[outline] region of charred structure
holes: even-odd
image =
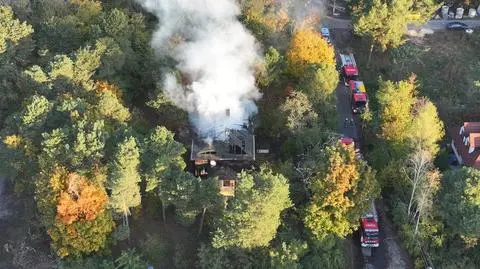
[[[220,192],[224,197],[233,197],[236,183],[236,176],[238,172],[253,165],[255,158],[255,137],[252,128],[244,126],[240,129],[227,129],[213,137],[207,138],[198,136],[192,140],[190,160],[194,163],[195,169],[195,175],[203,178],[207,177],[218,177]]]

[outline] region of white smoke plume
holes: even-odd
[[[163,91],[176,105],[189,112],[191,121],[195,126],[199,135],[208,136],[217,135],[226,128],[232,128],[237,129],[248,120],[248,117],[257,111],[255,103],[261,96],[255,85],[254,66],[260,59],[258,46],[254,38],[238,20],[237,16],[241,13],[236,0],[138,0],[146,9],[156,15],[159,21],[158,29],[153,33],[152,46],[160,56],[172,56],[177,62],[177,68],[191,80],[189,85],[182,85],[173,74],[165,74],[163,81]],[[172,48],[172,40],[180,41]]]

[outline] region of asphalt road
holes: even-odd
[[[408,256],[401,246],[401,244],[395,235],[393,228],[383,212],[383,206],[378,206],[382,203],[378,202],[377,209],[379,215],[380,235],[380,247],[372,249],[372,256],[368,257],[362,256],[362,250],[360,244],[360,238],[358,232],[354,233],[351,240],[352,244],[353,258],[354,269],[362,269],[368,264],[371,266],[367,268],[382,269],[403,269],[410,268]],[[354,116],[351,109],[351,93],[349,88],[345,86],[342,78],[336,89],[336,107],[339,118],[338,127],[339,133],[354,139],[356,146],[360,148],[361,138],[361,122],[358,116]],[[337,56],[346,49],[342,47],[346,42],[335,38],[336,33],[333,29],[333,41]],[[345,124],[347,119],[354,120],[354,124]],[[347,33],[347,39],[352,37]],[[340,30],[337,30],[337,34],[340,35]]]
[[[323,18],[322,23],[332,29],[352,29],[351,19],[338,18],[331,16],[327,16]],[[446,25],[451,22],[455,21],[457,20],[432,20],[423,25],[408,24],[408,30],[417,30],[423,28],[434,30],[442,30],[446,29]],[[480,28],[480,20],[458,20],[468,25],[468,26],[472,28]]]

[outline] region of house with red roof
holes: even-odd
[[[480,169],[480,122],[465,122],[462,126],[452,128],[449,130],[452,138],[452,142],[451,145],[459,163],[463,165],[472,167]]]

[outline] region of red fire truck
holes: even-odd
[[[379,234],[378,216],[373,200],[369,209],[360,220],[361,230],[360,229],[361,234],[360,239],[362,247],[379,247],[380,241]]]
[[[362,113],[366,110],[368,103],[367,95],[365,86],[364,85],[363,81],[354,80],[350,80],[348,83],[352,94],[351,102],[352,108],[353,113],[356,114]]]
[[[345,84],[345,86],[348,86],[348,82],[351,80],[356,80],[359,74],[358,70],[354,56],[350,53],[351,54],[340,54],[341,63],[342,67],[342,74]]]

